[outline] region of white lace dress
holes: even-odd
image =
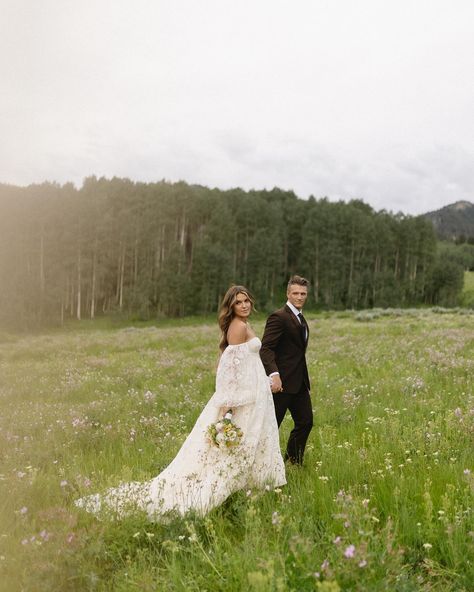
[[[286,484],[284,463],[280,451],[278,430],[269,382],[259,356],[261,341],[255,337],[245,343],[227,346],[220,359],[216,379],[216,391],[203,410],[191,432],[174,459],[166,469],[151,481],[144,483],[124,483],[103,493],[85,497],[76,501],[76,505],[94,513],[99,513],[106,509],[111,509],[118,515],[124,515],[135,507],[146,511],[153,521],[172,511],[183,515],[190,511],[195,511],[202,515],[219,505],[231,494],[240,489],[263,488],[267,485],[274,487]],[[218,448],[210,444],[206,436],[207,427],[218,420],[229,407],[233,409],[233,420],[243,431],[242,441],[237,447],[229,450]]]

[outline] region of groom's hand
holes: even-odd
[[[283,390],[283,388],[280,376],[279,374],[276,374],[271,376],[271,389],[272,393],[276,393],[284,391]]]

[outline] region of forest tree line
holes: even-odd
[[[299,199],[293,192],[280,190],[246,191],[239,189],[224,191],[179,182],[137,183],[126,179],[89,177],[78,190],[71,184],[44,183],[23,188],[0,184],[0,324],[24,328],[116,313],[144,319],[215,312],[221,297],[231,283],[242,283],[251,289],[261,310],[269,310],[284,303],[286,282],[292,272],[306,276],[311,282],[308,309],[334,309],[424,305],[455,305],[463,285],[463,266],[448,249],[439,248],[431,223],[422,218],[374,210],[360,200],[333,203],[324,198]]]

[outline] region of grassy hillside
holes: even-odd
[[[303,469],[288,468],[288,486],[276,490],[239,492],[205,518],[192,517],[151,524],[140,514],[120,521],[98,520],[73,506],[76,498],[128,480],[146,481],[162,470],[175,455],[213,389],[218,336],[215,324],[181,323],[175,326],[109,327],[90,325],[87,330],[56,332],[22,338],[5,337],[0,344],[0,446],[2,461],[0,492],[0,590],[31,592],[90,590],[145,591],[324,590],[329,591],[468,591],[474,580],[472,494],[474,483],[472,459],[474,348],[471,315],[425,310],[335,314],[309,318],[311,336],[308,359],[312,380],[315,423]],[[288,418],[281,428],[282,446],[292,425]],[[254,327],[260,336],[264,322],[257,320]]]

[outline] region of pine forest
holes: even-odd
[[[21,187],[0,184],[0,324],[23,329],[113,313],[139,319],[214,313],[225,290],[233,283],[246,285],[254,294],[260,310],[267,311],[283,303],[287,279],[292,272],[303,275],[311,281],[308,308],[315,310],[428,305],[455,306],[463,283],[462,268],[440,249],[431,223],[423,218],[375,210],[359,199],[346,203],[313,198],[299,199],[293,192],[280,190],[245,191],[239,188],[226,191],[178,182],[137,183],[126,179],[85,178],[81,188],[51,183]]]

